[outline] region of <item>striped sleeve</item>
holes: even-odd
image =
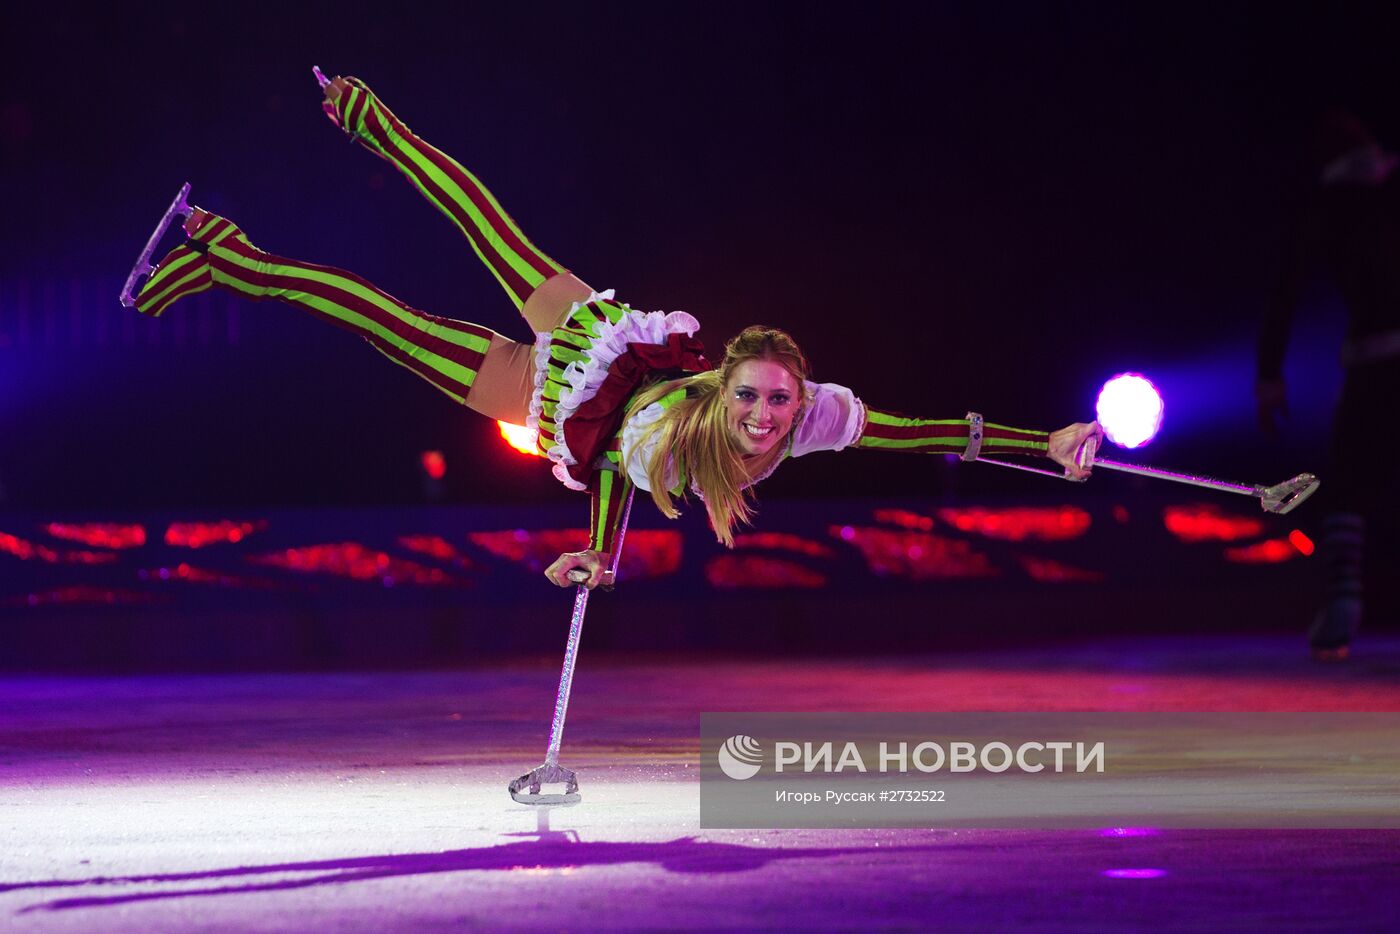
[[[592,502],[590,529],[590,548],[596,552],[609,554],[613,551],[616,533],[627,498],[630,482],[617,470],[601,469],[596,472],[591,490]]]
[[[926,453],[962,454],[967,447],[969,436],[969,423],[966,418],[940,420],[915,418],[867,407],[865,425],[854,446],[861,448]],[[984,424],[981,452],[986,453],[1048,456],[1049,433],[1019,429],[988,422]]]

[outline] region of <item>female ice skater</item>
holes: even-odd
[[[592,493],[591,541],[585,550],[560,556],[544,573],[558,587],[573,586],[567,572],[583,568],[590,589],[604,580],[620,511],[631,484],[649,493],[663,515],[678,516],[674,498],[701,497],[718,540],[732,546],[734,529],[751,518],[751,488],[790,457],[850,447],[932,453],[1007,453],[1050,457],[1073,479],[1087,479],[1102,432],[1097,423],[1077,423],[1050,434],[961,419],[914,419],[865,405],[845,386],[809,382],[807,360],[790,335],[775,328],[751,326],[729,341],[717,366],[712,367],[695,336],[699,323],[686,312],[642,313],[615,301],[612,291],[598,293],[531,244],[483,185],[458,162],[418,138],[357,78],[338,78],[326,86],[323,110],[348,136],[390,163],[459,228],[537,335],[532,347],[476,324],[441,318],[413,309],[353,273],[273,255],[256,247],[232,221],[196,208],[183,225],[188,238],[162,259],[134,300],[139,311],[157,317],[179,298],[216,287],[257,300],[275,298],[361,335],[388,358],[418,374],[455,400],[489,417],[536,428],[539,447],[564,485]]]

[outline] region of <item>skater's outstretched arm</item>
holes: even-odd
[[[808,400],[802,421],[794,428],[790,451],[792,456],[850,447],[901,452],[963,455],[968,449],[971,430],[969,419],[924,419],[866,406],[849,389],[838,384],[807,383]],[[1077,456],[1086,442],[1093,437],[1095,449],[1102,438],[1102,431],[1097,422],[1073,424],[1053,433],[1021,429],[993,423],[983,423],[978,445],[982,454],[1044,456],[1064,466],[1072,479],[1088,479],[1091,469],[1079,465]]]
[[[924,453],[962,454],[968,447],[970,426],[968,419],[920,419],[866,407],[864,427],[854,446],[859,448]],[[1102,439],[1102,430],[1097,422],[1073,424],[1052,433],[1025,430],[984,422],[981,444],[982,454],[1045,456],[1062,465],[1072,479],[1087,479],[1092,471],[1076,463],[1076,455],[1087,439],[1094,437],[1097,445]]]
[[[942,454],[962,454],[969,442],[970,424],[969,419],[923,419],[867,407],[865,413],[865,425],[854,446],[870,449]],[[1049,433],[985,423],[982,448],[987,453],[1047,455]]]

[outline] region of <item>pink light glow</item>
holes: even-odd
[[[1099,830],[1099,836],[1110,837],[1133,837],[1156,836],[1161,832],[1156,828],[1146,827],[1112,827]]]
[[[426,567],[415,562],[394,558],[386,553],[374,550],[355,542],[345,542],[308,546],[249,557],[248,561],[254,564],[277,567],[300,573],[321,573],[361,580],[377,580],[385,586],[394,586],[398,584],[433,585],[461,584],[439,569]]]
[[[1233,563],[1262,564],[1280,563],[1298,557],[1301,552],[1288,538],[1274,538],[1246,546],[1226,548],[1224,554],[1226,560]]]
[[[473,544],[495,555],[520,564],[532,571],[542,571],[563,553],[577,551],[588,543],[588,530],[576,529],[514,530],[470,533],[468,537]],[[637,529],[626,533],[618,575],[625,580],[660,577],[675,573],[681,565],[682,540],[679,532],[671,530],[649,530]]]
[[[166,544],[177,547],[200,548],[215,544],[228,543],[237,543],[258,531],[267,529],[267,520],[259,520],[255,522],[238,522],[224,520],[217,522],[174,522],[167,528],[164,538]]]
[[[22,560],[31,560],[37,558],[50,563],[57,563],[59,559],[57,552],[42,545],[37,545],[24,539],[0,531],[0,552],[4,552]]]
[[[138,604],[159,602],[155,596],[134,591],[120,590],[80,585],[33,593],[0,601],[0,605],[9,606],[92,605]]]
[[[398,537],[398,543],[406,549],[466,568],[473,566],[471,560],[463,555],[452,545],[440,536],[426,535],[412,535]]]
[[[1152,868],[1124,868],[1104,870],[1102,873],[1105,877],[1119,879],[1147,879],[1163,877],[1167,875],[1167,870]]]
[[[206,584],[231,589],[248,589],[267,590],[284,589],[285,585],[263,578],[237,575],[194,567],[185,562],[172,567],[162,567],[137,570],[137,578],[143,581],[175,581],[183,583]]]
[[[737,534],[734,539],[734,548],[750,548],[779,549],[794,551],[814,557],[830,557],[833,553],[830,547],[802,536],[785,533],[767,532]]]
[[[879,509],[874,512],[874,517],[877,522],[895,525],[903,528],[921,531],[931,531],[934,526],[934,521],[931,517],[903,509]]]
[[[1110,441],[1127,448],[1137,448],[1151,441],[1160,428],[1164,409],[1162,397],[1154,384],[1142,374],[1128,372],[1116,375],[1106,382],[1100,392],[1096,405],[1097,417]]]
[[[118,555],[111,552],[75,551],[63,552],[60,559],[67,563],[72,563],[88,565],[105,564],[112,563],[118,560]]]
[[[1169,532],[1181,541],[1189,544],[1204,541],[1235,541],[1256,536],[1262,533],[1264,527],[1262,519],[1228,514],[1213,504],[1199,504],[1167,507],[1163,514],[1165,526]]]
[[[422,452],[420,460],[422,468],[429,478],[439,481],[445,477],[446,469],[446,462],[443,453],[437,450],[430,450]]]
[[[96,523],[75,524],[49,523],[44,526],[44,530],[52,537],[72,541],[76,541],[89,546],[116,549],[124,549],[138,547],[146,543],[146,535],[143,526],[136,524],[127,525]]]
[[[1102,571],[1084,569],[1046,558],[1027,555],[1018,555],[1018,561],[1029,576],[1038,582],[1046,583],[1101,582],[1106,578]]]
[[[36,558],[49,564],[70,563],[90,565],[110,563],[116,561],[118,556],[112,552],[74,551],[58,552],[41,544],[36,544],[9,534],[0,532],[0,552],[7,553],[21,560],[32,560]]]
[[[786,588],[817,589],[827,585],[826,575],[785,559],[749,554],[726,554],[715,557],[708,562],[705,569],[707,579],[713,587],[724,589],[753,588]]]
[[[985,555],[973,549],[968,542],[936,536],[926,533],[881,528],[841,527],[832,526],[829,533],[853,544],[861,551],[871,572],[878,576],[898,576],[918,580],[995,577],[1000,573]]]
[[[942,508],[936,511],[939,519],[960,531],[973,533],[1000,540],[1019,541],[1034,539],[1050,541],[1063,541],[1079,538],[1087,532],[1091,524],[1091,516],[1085,510],[1071,506],[1054,507],[1028,507],[993,509],[977,507],[967,508]]]

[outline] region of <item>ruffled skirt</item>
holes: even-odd
[[[672,333],[693,337],[700,324],[686,312],[641,312],[614,301],[614,290],[591,294],[587,301],[574,304],[564,323],[551,332],[537,335],[535,347],[535,386],[530,402],[528,426],[536,430],[538,449],[554,463],[554,475],[572,489],[586,489],[564,469],[579,463],[565,440],[564,426],[568,418],[595,395],[613,361],[628,351],[628,344],[666,344]]]

